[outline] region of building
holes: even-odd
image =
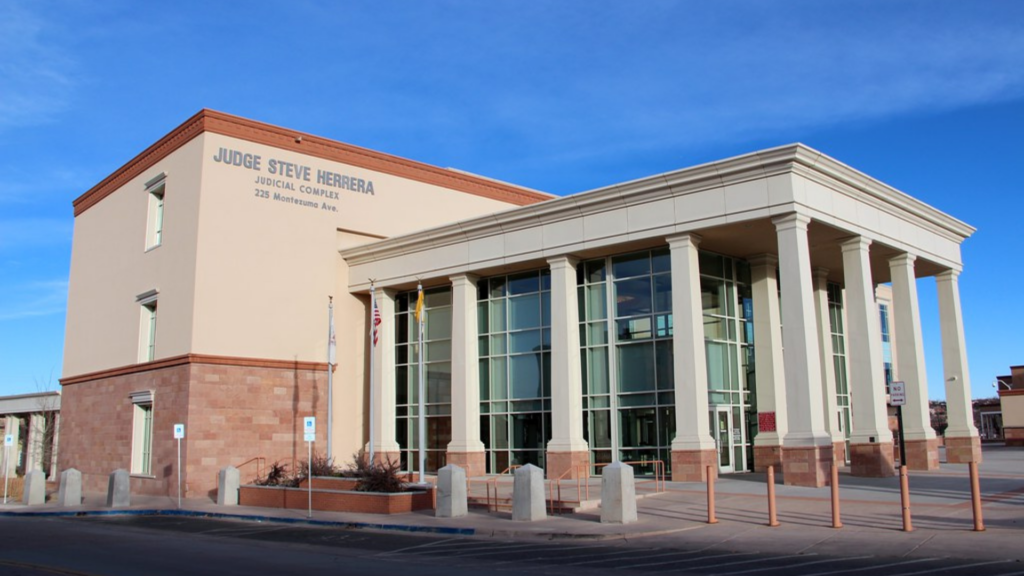
[[[561,198],[449,169],[443,169],[204,109],[76,200],[63,384],[66,438],[60,466],[82,469],[88,486],[98,488],[112,469],[130,466],[136,491],[173,492],[173,423],[187,424],[183,449],[188,494],[212,490],[218,468],[259,458],[302,459],[301,417],[329,418],[332,455],[343,458],[370,443],[376,458],[398,458],[411,470],[417,461],[417,339],[413,316],[418,282],[424,285],[427,471],[455,462],[476,476],[528,462],[544,466],[550,478],[571,477],[609,460],[662,461],[675,480],[701,480],[706,474],[781,466],[786,483],[821,486],[834,457],[848,458],[854,475],[893,475],[892,436],[887,422],[885,353],[875,286],[891,282],[891,337],[901,353],[890,358],[892,375],[907,383],[909,405],[903,409],[910,467],[937,467],[937,441],[930,425],[915,278],[935,277],[939,290],[949,421],[946,442],[951,463],[980,459],[978,434],[971,417],[968,371],[959,300],[960,246],[973,228],[802,144],[775,148]],[[338,356],[328,394],[328,296],[333,296]],[[370,286],[381,318],[370,372]],[[317,449],[327,444],[328,425],[316,428]]]
[[[986,430],[990,429],[995,430],[996,425],[1001,426],[1003,438],[1007,446],[1024,446],[1024,366],[1010,366],[1011,374],[997,377],[994,385],[998,388],[999,404],[998,421],[994,413],[988,417],[989,421]],[[984,418],[981,424],[986,424]]]
[[[57,478],[57,447],[59,436],[61,397],[60,392],[52,391],[0,397],[0,422],[4,439],[10,436],[11,446],[2,445],[3,451],[0,455],[0,475],[5,474],[9,477],[23,476],[30,470],[42,470],[51,481]]]

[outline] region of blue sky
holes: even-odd
[[[168,2],[7,0],[0,5],[0,396],[56,387],[60,375],[74,199],[202,107],[216,109],[443,166],[450,166],[562,195],[790,142],[801,141],[979,228],[964,245],[961,291],[974,397],[993,396],[992,378],[1024,362],[1024,312],[1021,306],[1024,182],[1024,3],[1012,1],[758,1],[366,2]],[[919,281],[931,397],[944,397],[934,281]]]

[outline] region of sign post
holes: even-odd
[[[890,382],[890,405],[897,407],[898,433],[898,438],[900,454],[900,460],[901,466],[907,465],[907,458],[905,449],[904,430],[902,414],[902,406],[906,404],[906,394],[905,383],[901,381]]]
[[[13,434],[6,434],[4,438],[4,443],[5,455],[3,459],[4,471],[4,504],[7,503],[10,462],[10,450],[14,442],[13,439]]]
[[[307,476],[308,498],[308,517],[311,518],[312,486],[312,444],[315,439],[316,425],[316,421],[315,417],[304,417],[304,438],[307,443],[308,449],[308,471]]]
[[[185,426],[182,422],[174,425],[173,430],[174,437],[177,442],[177,457],[178,487],[178,502],[177,507],[181,510],[181,486],[182,482],[181,455],[181,441],[185,435]]]

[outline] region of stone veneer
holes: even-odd
[[[1004,427],[1004,437],[1006,446],[1024,447],[1024,427]]]
[[[846,441],[840,441],[838,442],[833,442],[833,454],[834,460],[837,464],[841,466],[845,464],[847,459]]]
[[[833,447],[831,443],[825,446],[783,447],[783,462],[782,466],[783,480],[786,485],[821,487],[829,484],[831,478],[830,471],[833,460]]]
[[[754,445],[754,472],[764,472],[768,466],[774,466],[776,470],[782,470],[782,447],[777,445],[775,446],[758,446]]]
[[[938,446],[939,448],[939,442],[937,438],[925,440],[905,440],[906,450],[906,464],[909,470],[936,470],[940,468]]]
[[[672,450],[672,461],[671,480],[675,482],[705,482],[707,478],[707,470],[709,466],[714,477],[718,477],[718,452],[714,449],[706,450]]]
[[[83,491],[104,492],[109,473],[118,468],[131,469],[134,407],[128,394],[149,389],[153,394],[151,476],[132,475],[130,488],[134,494],[177,495],[177,445],[171,432],[175,423],[186,423],[186,437],[182,442],[183,475],[182,495],[188,497],[216,495],[218,470],[229,465],[237,467],[260,455],[269,464],[280,460],[293,468],[295,462],[306,459],[307,450],[302,433],[303,417],[313,415],[326,424],[327,404],[326,371],[312,364],[256,360],[211,358],[209,362],[186,357],[176,363],[164,361],[133,367],[92,379],[74,378],[62,383],[62,432],[59,469],[77,468],[83,474]],[[252,480],[256,472],[254,463],[241,468],[243,483]],[[326,425],[320,425],[317,436],[319,446],[326,446]]]
[[[891,441],[876,443],[850,443],[850,468],[852,476],[865,477],[890,477],[896,475],[893,445]]]
[[[452,452],[448,451],[446,455],[447,464],[461,467],[466,473],[466,477],[470,478],[482,476],[486,475],[486,456],[485,452]]]
[[[575,479],[578,477],[588,478],[590,475],[590,453],[585,451],[567,452],[558,452],[546,451],[546,477],[549,479]]]
[[[951,437],[947,436],[945,439],[946,451],[946,461],[949,463],[966,463],[975,462],[980,464],[982,461],[982,455],[980,438],[976,436],[968,437]]]

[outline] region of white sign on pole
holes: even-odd
[[[6,434],[4,438],[4,446],[6,447],[13,446],[14,442],[13,434]]]
[[[180,423],[179,424],[175,424],[173,429],[174,433],[174,439],[183,439],[185,436],[185,425]]]
[[[905,383],[901,381],[897,381],[890,383],[890,406],[902,406],[906,404],[906,396]]]
[[[304,417],[304,435],[305,441],[309,442],[313,442],[315,440],[316,426],[316,421],[315,417]]]

